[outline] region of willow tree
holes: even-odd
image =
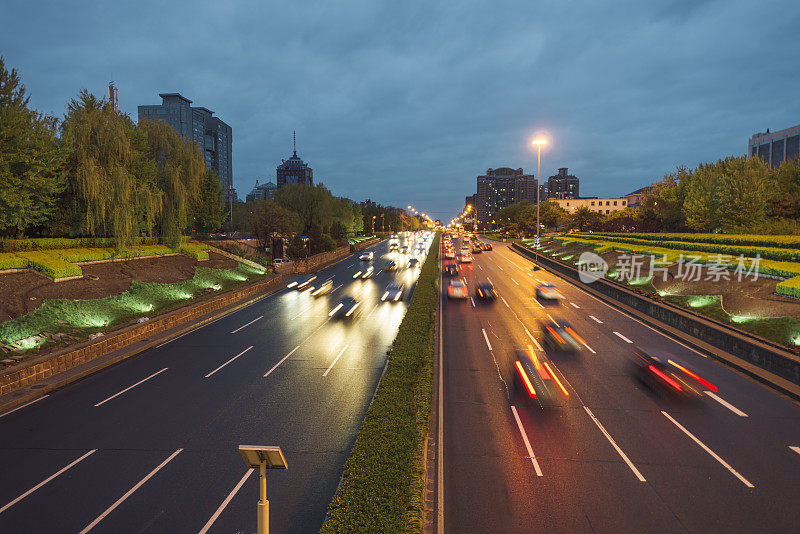
[[[67,115],[64,122],[64,138],[72,146],[68,162],[68,179],[70,187],[78,202],[82,230],[90,236],[109,235],[115,238],[118,249],[124,249],[133,237],[136,229],[136,179],[129,167],[133,159],[133,153],[125,123],[107,102],[99,99],[87,91],[82,89],[77,99],[71,100],[67,107]]]
[[[160,233],[165,242],[175,248],[179,245],[182,231],[188,226],[200,198],[205,169],[203,158],[196,143],[189,144],[168,123],[161,121],[141,120],[138,127],[146,137],[146,158],[154,162],[155,168],[155,180],[161,195]]]

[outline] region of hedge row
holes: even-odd
[[[20,269],[28,267],[28,262],[23,258],[15,254],[11,253],[0,253],[0,270],[9,269]]]
[[[180,246],[180,252],[196,260],[202,261],[210,259],[207,251],[203,249],[208,249],[208,245],[200,245],[192,243],[185,243]]]
[[[82,269],[77,265],[70,263],[51,253],[42,251],[32,251],[30,252],[21,252],[17,255],[27,260],[29,266],[51,278],[61,278],[75,276],[82,276]]]
[[[657,241],[634,237],[606,236],[600,236],[600,240],[649,246],[655,244],[664,248],[710,252],[735,256],[743,255],[747,257],[754,257],[758,255],[763,258],[781,261],[800,261],[800,250],[788,248],[781,248],[762,246],[748,246],[732,244],[725,244],[679,241],[663,240]]]
[[[792,235],[766,235],[744,234],[719,234],[697,233],[595,233],[590,235],[603,238],[620,237],[627,237],[659,242],[664,241],[678,241],[696,243],[711,243],[725,245],[734,245],[764,247],[773,247],[777,245],[781,248],[787,248],[800,250],[800,236]]]
[[[91,238],[87,237],[85,238],[41,238],[19,239],[0,239],[0,252],[15,252],[45,250],[77,248],[102,248],[115,247],[115,238],[97,237]],[[132,246],[136,246],[155,245],[159,243],[159,239],[155,237],[139,237],[134,239]],[[186,243],[191,239],[187,236],[181,236],[181,243]]]
[[[777,284],[776,289],[776,293],[778,294],[800,299],[800,276],[799,276],[783,281]]]
[[[388,366],[365,418],[345,467],[339,487],[329,507],[327,518],[321,529],[321,533],[422,532],[424,476],[424,441],[427,434],[432,394],[435,310],[437,301],[438,250],[439,238],[437,234],[423,266],[410,304],[401,324],[390,354]]]

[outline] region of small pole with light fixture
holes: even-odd
[[[537,165],[537,180],[536,184],[537,190],[537,224],[534,248],[539,248],[540,244],[540,199],[541,177],[541,146],[547,142],[545,139],[537,139],[532,142],[538,147]]]
[[[257,534],[269,534],[269,502],[266,496],[266,469],[287,469],[288,466],[280,447],[274,446],[259,446],[239,445],[239,451],[248,467],[252,469],[259,468],[259,493],[260,497],[257,506]]]

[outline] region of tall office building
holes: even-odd
[[[748,140],[748,149],[747,153],[749,157],[758,156],[771,167],[778,167],[783,161],[797,157],[800,152],[800,125],[773,132],[767,131],[763,133],[756,133]]]
[[[560,199],[575,199],[579,198],[579,179],[575,176],[568,173],[568,168],[559,168],[557,174],[548,178],[547,182],[542,184],[540,192],[541,201]]]
[[[531,175],[525,175],[522,168],[514,169],[504,167],[496,169],[488,169],[485,175],[477,176],[477,202],[475,208],[478,221],[482,222],[490,220],[496,213],[506,206],[526,200],[531,203],[536,203],[536,178]]]
[[[296,152],[296,140],[293,133],[293,154],[288,160],[282,160],[281,164],[277,166],[277,187],[280,188],[288,184],[303,184],[313,186],[313,169],[298,156]]]
[[[177,93],[159,93],[162,100],[162,105],[148,105],[138,106],[138,119],[163,120],[169,124],[187,140],[197,142],[204,157],[206,167],[215,170],[222,184],[226,203],[232,199],[236,201],[236,192],[233,188],[232,165],[232,130],[230,126],[220,119],[214,116],[212,111],[204,107],[191,107],[192,101]]]

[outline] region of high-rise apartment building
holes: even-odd
[[[548,178],[547,182],[542,184],[540,192],[541,201],[560,199],[574,199],[579,198],[579,179],[575,176],[568,173],[568,168],[559,168],[557,174]]]
[[[771,167],[778,167],[783,161],[797,157],[800,153],[800,125],[773,132],[767,131],[763,133],[756,133],[749,139],[747,153],[749,157],[758,156]]]
[[[138,106],[138,119],[163,120],[169,124],[179,133],[190,142],[197,142],[203,155],[206,167],[214,170],[222,183],[225,201],[236,199],[236,193],[233,188],[232,165],[232,130],[230,126],[220,119],[214,116],[212,111],[204,107],[191,107],[192,101],[177,93],[159,93],[162,100],[162,105],[146,105]]]
[[[536,203],[536,178],[531,175],[525,175],[522,168],[515,169],[504,167],[496,169],[488,169],[485,175],[477,176],[477,201],[475,208],[477,219],[481,222],[487,221],[503,208],[515,203],[525,200],[531,203]]]

